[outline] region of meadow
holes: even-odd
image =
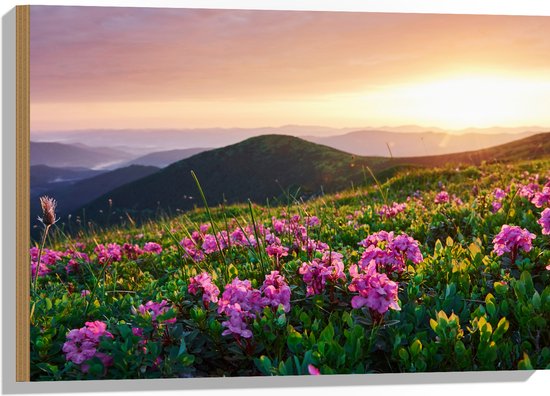
[[[550,159],[531,161],[404,170],[382,183],[372,176],[361,186],[303,201],[289,194],[286,202],[275,205],[246,203],[197,208],[171,218],[167,217],[136,225],[130,216],[125,224],[103,228],[86,226],[69,236],[58,224],[52,225],[44,241],[34,242],[30,249],[32,274],[31,315],[31,380],[53,380],[326,374],[537,369],[550,369]]]

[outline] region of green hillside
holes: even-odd
[[[363,183],[373,183],[367,167],[382,179],[390,177],[399,170],[410,167],[443,166],[449,164],[479,164],[484,161],[489,162],[541,158],[550,154],[550,133],[536,135],[489,149],[463,153],[437,156],[404,158],[359,157],[294,137],[281,135],[268,135],[251,138],[237,144],[201,153],[192,157],[178,162],[152,175],[121,186],[103,195],[84,208],[90,219],[108,208],[108,199],[112,200],[114,210],[122,214],[127,213],[139,217],[147,217],[159,212],[173,213],[178,210],[185,210],[202,205],[191,171],[195,172],[201,183],[209,204],[241,202],[249,200],[263,204],[266,200],[284,202],[289,193],[305,199],[324,193],[339,191]]]

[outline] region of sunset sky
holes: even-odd
[[[262,11],[31,6],[31,128],[32,132],[85,129],[235,127],[277,126],[287,124],[320,125],[336,127],[397,125],[410,124],[456,129],[470,127],[550,125],[550,17],[533,17]]]

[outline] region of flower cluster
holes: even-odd
[[[344,265],[342,261],[342,256],[340,253],[332,252],[325,252],[321,258],[315,258],[311,261],[302,263],[299,272],[302,276],[304,283],[306,283],[308,296],[320,294],[324,291],[327,281],[336,282],[340,279],[346,279],[344,271]]]
[[[101,264],[109,264],[115,262],[121,261],[122,257],[122,251],[121,246],[115,243],[111,243],[106,246],[99,244],[95,247],[94,252],[96,253],[98,262]]]
[[[535,183],[530,183],[528,184],[519,186],[519,190],[518,195],[523,198],[525,198],[531,201],[535,195],[538,190],[539,192],[539,185]]]
[[[493,242],[494,246],[493,250],[498,256],[502,256],[504,253],[511,252],[514,259],[520,249],[521,250],[528,252],[532,249],[532,241],[536,236],[525,229],[523,229],[518,226],[503,225],[500,232],[494,237]]]
[[[448,203],[450,199],[449,194],[445,191],[439,191],[441,192],[437,193],[434,199],[434,203],[438,204],[447,203]]]
[[[136,259],[144,253],[144,251],[136,244],[133,245],[128,243],[124,243],[122,247],[122,250],[127,258],[131,260],[135,260]]]
[[[546,208],[541,214],[541,216],[538,222],[541,225],[542,229],[542,234],[545,235],[550,235],[550,208]]]
[[[493,200],[491,204],[491,211],[494,213],[498,212],[501,208],[502,206],[502,202],[506,196],[508,194],[503,189],[497,188],[492,192]]]
[[[290,312],[290,303],[291,291],[284,276],[280,275],[279,271],[272,271],[271,273],[265,276],[265,280],[260,290],[266,298],[265,302],[267,306],[270,306],[276,309],[281,305],[283,306],[285,312]]]
[[[155,254],[159,254],[162,252],[162,248],[158,243],[152,242],[148,242],[144,245],[143,249],[143,253],[144,252]]]
[[[172,308],[168,306],[167,300],[163,300],[159,303],[152,301],[148,301],[145,305],[141,304],[137,310],[133,309],[134,314],[139,314],[145,317],[151,317],[153,322],[158,322],[157,317],[167,313]],[[160,323],[175,323],[177,318],[171,318],[163,321]]]
[[[228,319],[221,324],[227,329],[221,335],[231,334],[245,338],[252,338],[252,333],[248,326],[249,322],[254,319],[259,312],[267,305],[260,290],[253,289],[249,280],[242,281],[237,276],[231,283],[226,286],[218,304],[218,313],[226,315]]]
[[[400,310],[398,303],[398,286],[396,282],[390,280],[387,275],[376,271],[376,265],[372,261],[371,264],[361,270],[358,265],[352,265],[349,272],[352,277],[352,281],[348,287],[350,291],[359,293],[351,299],[351,306],[356,309],[366,306],[372,311],[382,315],[390,309],[396,310]]]
[[[89,368],[88,365],[83,363],[95,357],[100,360],[105,368],[113,364],[113,358],[97,350],[102,337],[113,338],[112,334],[106,330],[106,324],[100,321],[93,322],[85,322],[85,326],[79,329],[72,329],[66,336],[67,340],[63,345],[62,350],[65,354],[66,360],[81,366],[82,372],[87,372]]]
[[[37,274],[38,270],[38,276],[44,276],[51,272],[51,268],[49,267],[55,266],[58,261],[62,258],[62,253],[54,250],[47,249],[43,249],[39,265],[38,262],[39,248],[35,247],[30,248],[31,264],[31,270],[33,279]]]
[[[393,202],[391,206],[385,205],[382,206],[378,213],[381,217],[391,218],[402,212],[406,209],[406,204],[404,203],[399,203]]]
[[[361,269],[366,269],[373,261],[376,266],[378,271],[393,272],[400,273],[404,271],[408,260],[415,264],[417,264],[423,261],[423,256],[419,248],[419,242],[404,233],[397,236],[393,232],[380,231],[369,236],[358,244],[366,248],[359,262]]]
[[[545,186],[540,192],[536,192],[533,196],[533,197],[531,201],[537,208],[541,208],[546,205],[550,204],[550,186]]]
[[[206,272],[202,272],[202,273],[194,277],[190,278],[190,282],[188,288],[188,292],[192,294],[192,295],[196,295],[199,291],[202,292],[202,297],[203,303],[207,306],[211,302],[217,303],[220,292],[219,288],[212,282],[210,275]]]

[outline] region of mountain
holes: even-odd
[[[471,132],[463,134],[453,134],[438,132],[392,132],[380,130],[361,130],[339,135],[324,137],[309,136],[303,138],[314,143],[321,144],[354,154],[364,156],[382,156],[405,157],[437,155],[462,152],[482,149],[509,142],[529,136],[535,132],[525,132],[513,134],[509,133],[494,134]]]
[[[192,148],[188,149],[180,149],[164,151],[153,152],[139,157],[129,161],[124,166],[135,165],[140,165],[153,166],[161,168],[168,166],[168,165],[183,159],[185,159],[202,152],[210,149],[208,148]]]
[[[382,145],[377,145],[377,151],[355,153],[359,155],[389,155],[385,143],[397,137],[387,133],[420,134],[429,132],[444,135],[452,136],[470,134],[493,135],[492,145],[506,142],[519,137],[511,137],[507,140],[499,140],[505,135],[510,135],[528,132],[532,134],[549,130],[536,126],[512,127],[471,128],[459,130],[445,130],[440,128],[411,125],[371,127],[348,127],[338,128],[314,125],[285,125],[277,127],[235,128],[191,128],[169,129],[99,129],[64,131],[32,131],[33,141],[53,141],[77,146],[83,142],[88,146],[104,146],[107,141],[110,148],[132,153],[132,158],[154,152],[197,147],[207,147],[218,148],[237,143],[254,136],[278,134],[299,137],[321,144],[327,144],[335,148],[346,150],[353,149],[355,145],[341,148],[330,143],[330,139],[344,136],[349,133],[360,131],[378,132],[388,136],[381,139]],[[427,155],[421,146],[415,153],[404,152],[394,155]],[[454,152],[482,148],[487,146],[462,146]],[[317,138],[331,138],[326,142],[314,140]],[[451,151],[437,151],[433,154],[440,154]],[[421,143],[416,137],[415,146]],[[370,134],[369,139],[374,137]]]
[[[56,189],[76,182],[76,181],[96,176],[106,171],[94,170],[82,167],[64,168],[51,167],[46,165],[34,165],[30,167],[30,179],[31,199],[43,194],[47,191],[56,188]]]
[[[46,165],[52,167],[80,167],[97,169],[102,168],[107,168],[112,165],[124,161],[130,160],[132,155],[121,150],[104,147],[91,147],[81,144],[75,145],[53,142],[38,142],[32,141],[30,147],[30,165]]]
[[[43,195],[47,195],[55,199],[58,203],[58,214],[61,216],[68,214],[99,197],[107,192],[127,183],[150,175],[158,171],[159,168],[147,166],[132,165],[128,167],[118,169],[111,171],[67,185],[62,185],[57,188],[53,187],[43,192]],[[31,200],[31,220],[33,223],[41,211],[38,198]]]
[[[350,186],[352,182],[358,183],[364,180],[364,173],[361,165],[368,165],[375,168],[389,161],[385,159],[366,159],[358,163],[353,155],[324,146],[314,144],[295,137],[280,135],[266,135],[248,139],[237,144],[204,152],[166,167],[156,174],[122,186],[112,191],[86,206],[87,214],[104,208],[108,198],[112,198],[114,207],[137,211],[146,210],[155,210],[159,206],[167,210],[186,209],[202,204],[196,185],[191,175],[192,169],[197,174],[209,203],[214,204],[221,202],[224,196],[231,202],[251,200],[256,201],[263,201],[267,198],[282,197],[287,189],[296,190],[299,186],[301,194],[308,196],[324,191],[336,191]]]
[[[382,178],[391,176],[398,170],[406,167],[437,166],[453,163],[478,164],[484,161],[501,161],[538,158],[550,155],[550,133],[532,136],[515,142],[483,150],[438,156],[400,158],[376,157],[361,157],[293,137],[280,135],[270,135],[251,138],[237,144],[204,152],[173,164],[148,177],[118,187],[85,206],[86,213],[91,216],[107,209],[107,199],[112,199],[113,209],[134,214],[151,214],[161,208],[169,212],[179,209],[187,209],[203,205],[190,171],[197,174],[209,204],[214,205],[222,202],[224,198],[229,202],[243,202],[249,199],[256,202],[263,202],[267,199],[285,199],[285,191],[296,192],[299,188],[299,197],[308,198],[318,193],[337,191],[372,179],[365,170],[367,166]]]
[[[431,167],[438,166],[442,166],[446,164],[455,164],[478,165],[484,162],[507,162],[517,160],[532,160],[544,158],[550,156],[550,132],[541,133],[500,145],[480,150],[442,155],[419,157],[399,158],[393,159],[403,165],[408,164],[413,164],[416,166],[426,166]]]
[[[44,165],[34,165],[30,167],[30,182],[31,186],[42,186],[54,183],[72,182],[98,175],[106,171],[97,170],[81,167],[73,167],[61,168]]]

